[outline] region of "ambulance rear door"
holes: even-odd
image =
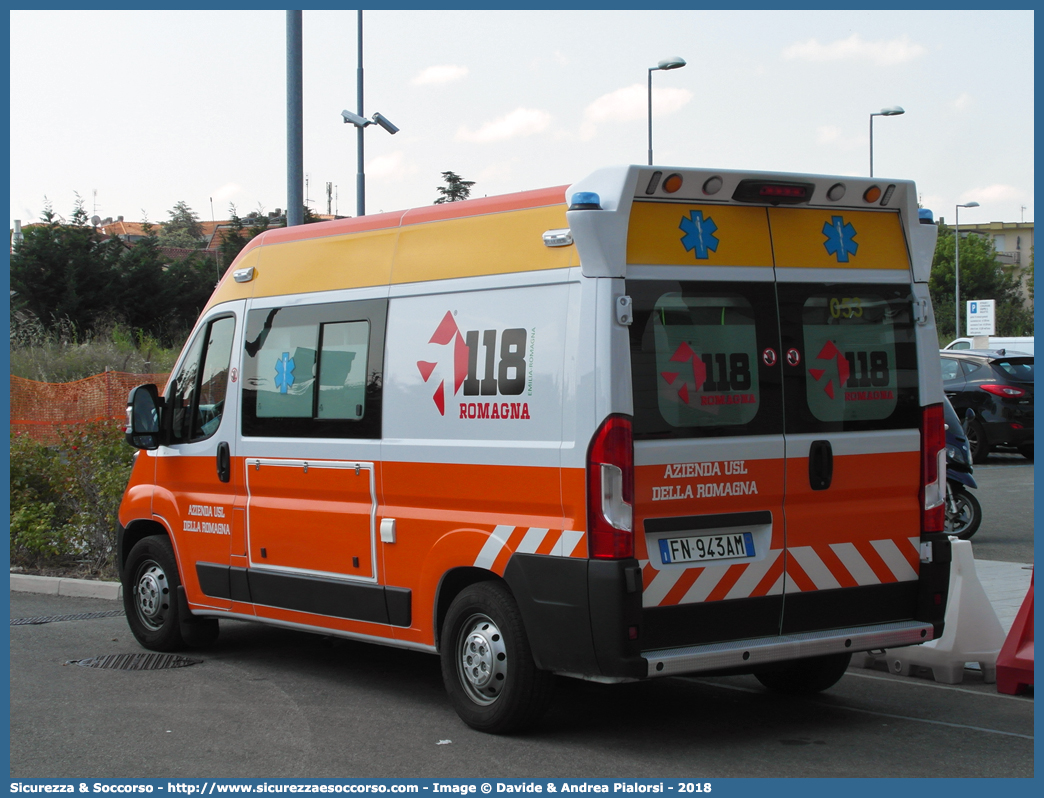
[[[641,645],[644,651],[779,634],[783,608],[785,546],[783,506],[785,483],[781,347],[771,246],[766,208],[636,200],[631,210],[627,249],[627,292],[633,302],[633,322],[630,327],[635,471],[635,554],[642,568],[643,594]]]
[[[909,259],[899,211],[781,207],[768,209],[776,269],[783,377],[786,460],[786,571],[783,634],[911,619],[916,611],[921,513],[919,507],[921,414]]]

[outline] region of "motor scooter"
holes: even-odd
[[[946,426],[946,461],[947,465],[944,530],[964,540],[971,538],[979,528],[982,518],[981,504],[969,491],[978,487],[973,474],[972,458],[965,428],[974,417],[974,411],[968,408],[963,424],[948,400],[944,398],[944,418]]]

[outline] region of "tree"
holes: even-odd
[[[996,303],[996,336],[1030,335],[1033,331],[1033,312],[1024,307],[1018,279],[998,264],[992,240],[973,234],[960,237],[959,269],[962,332],[966,333],[964,326],[964,302],[971,299],[994,299]],[[955,298],[954,294],[955,274],[955,244],[954,229],[941,223],[931,271],[929,285],[940,343],[944,345],[955,337]]]
[[[170,221],[161,224],[162,229],[158,237],[159,244],[166,247],[195,248],[200,244],[204,234],[199,217],[184,201],[178,201],[174,207],[169,211]]]
[[[475,183],[473,181],[468,181],[464,180],[458,175],[451,171],[441,172],[443,179],[447,185],[437,187],[437,191],[442,195],[435,200],[434,204],[441,204],[469,199],[471,188]]]
[[[230,218],[230,227],[224,233],[219,249],[219,256],[222,275],[246,245],[250,238],[246,233],[243,221],[239,216],[235,204],[230,204],[229,208]]]
[[[22,308],[34,314],[48,331],[65,319],[78,329],[85,330],[101,319],[113,306],[116,277],[116,264],[123,248],[122,242],[111,240],[103,241],[93,226],[89,224],[82,199],[76,194],[76,203],[69,223],[61,222],[47,200],[41,218],[42,224],[26,228],[23,240],[12,255],[10,280],[12,308]]]

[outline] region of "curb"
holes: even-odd
[[[83,597],[116,600],[122,600],[122,586],[119,582],[52,577],[12,573],[10,577],[10,590],[17,592],[28,592],[71,597]]]

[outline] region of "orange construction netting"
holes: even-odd
[[[169,374],[137,374],[110,371],[84,379],[67,383],[44,383],[10,376],[11,432],[26,434],[39,441],[52,442],[59,427],[82,423],[125,418],[125,409],[129,392],[133,387],[145,383],[155,383],[162,391]]]

